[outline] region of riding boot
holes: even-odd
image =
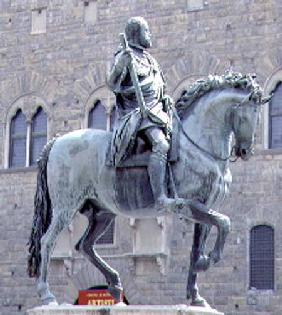
[[[166,156],[162,155],[163,154],[153,152],[150,157],[148,167],[148,172],[155,202],[156,207],[161,210],[165,208],[170,208],[168,209],[174,208],[177,204],[177,200],[172,198],[168,198],[166,192],[166,178],[167,160]]]

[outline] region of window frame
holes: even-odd
[[[6,115],[5,124],[5,133],[3,145],[4,145],[3,169],[11,172],[25,171],[29,168],[36,169],[36,165],[31,165],[30,161],[31,145],[31,138],[32,118],[37,112],[40,106],[45,113],[47,118],[47,143],[50,137],[51,123],[50,114],[47,107],[40,97],[38,97],[35,95],[28,95],[20,98],[14,103],[12,105]],[[16,114],[19,109],[25,115],[27,126],[26,149],[26,156],[25,160],[26,162],[24,166],[18,167],[11,167],[10,164],[11,149],[10,145],[11,141],[11,123],[13,118]],[[28,99],[25,98],[28,97]]]
[[[248,258],[249,262],[248,267],[248,272],[249,276],[248,283],[248,290],[250,291],[254,289],[259,292],[271,292],[275,291],[276,287],[275,274],[276,274],[275,265],[276,267],[275,260],[275,235],[276,235],[274,226],[268,223],[259,223],[252,226],[249,231],[249,243]],[[271,288],[264,288],[262,289],[253,287],[251,281],[252,281],[251,274],[252,261],[251,256],[251,252],[252,231],[256,228],[261,226],[264,226],[270,228],[273,234],[272,236],[273,238],[273,280],[272,278],[273,283],[273,287]]]
[[[9,136],[9,151],[8,164],[8,168],[13,169],[17,169],[21,168],[26,167],[27,155],[27,151],[28,125],[27,121],[26,116],[21,108],[18,108],[14,115],[12,117],[10,121]],[[25,150],[24,165],[20,166],[12,166],[12,160],[13,156],[12,151],[13,140],[15,139],[25,139]],[[17,116],[20,111],[23,116],[24,116],[25,120],[25,135],[23,134],[18,135],[20,134],[13,135],[12,132],[12,127],[13,121]]]
[[[88,123],[89,121],[89,114],[91,110],[94,106],[97,101],[100,101],[104,107],[106,112],[107,120],[107,126],[106,131],[110,131],[110,115],[112,108],[112,104],[115,104],[116,100],[115,95],[111,92],[109,90],[105,84],[99,86],[94,90],[92,92],[89,96],[84,102],[84,106],[82,108],[84,118],[83,121],[83,125],[82,123],[83,128],[88,129],[89,127]]]
[[[270,122],[269,116],[270,108],[270,102],[268,102],[263,105],[263,107],[262,136],[263,136],[262,147],[262,151],[259,153],[264,154],[282,154],[282,147],[280,148],[270,148],[270,126],[269,128]],[[265,83],[263,88],[265,96],[266,95],[271,95],[275,89],[279,82],[282,82],[282,68],[276,68],[267,79]]]
[[[47,7],[38,7],[40,8],[35,8],[31,10],[31,19],[30,34],[33,35],[46,34],[47,32],[47,19],[48,21],[47,12]],[[42,24],[40,28],[38,26],[38,20],[39,16],[40,16],[42,20]]]
[[[272,129],[272,117],[282,117],[282,101],[281,104],[281,114],[271,114],[272,104],[272,100],[270,100],[268,106],[269,106],[268,111],[268,146],[270,150],[282,150],[282,145],[281,143],[281,147],[271,147],[272,140],[273,136]],[[276,83],[275,87],[272,92],[272,93],[276,93],[275,92],[280,85],[281,90],[282,88],[282,80]]]
[[[93,106],[89,109],[88,114],[87,128],[94,129],[96,128],[91,126],[90,127],[90,123],[92,112],[96,110],[94,109],[98,106],[102,106],[102,109],[103,107],[105,113],[106,123],[105,129],[102,129],[98,128],[98,130],[110,131],[109,130],[109,113],[108,115],[107,109],[103,104],[103,103],[100,99],[96,99],[93,104]]]
[[[32,160],[33,141],[33,138],[45,136],[46,137],[46,141],[45,145],[48,141],[48,116],[46,112],[42,106],[38,106],[36,111],[33,115],[31,120],[30,129],[30,133],[29,150],[29,157],[28,166],[32,167],[37,165],[36,161],[33,165]],[[46,131],[44,132],[33,132],[33,122],[36,116],[39,112],[39,111],[43,111],[43,112],[46,116]]]

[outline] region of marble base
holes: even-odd
[[[64,305],[57,306],[43,306],[28,310],[27,313],[29,315],[224,315],[223,313],[219,312],[214,309],[209,308],[197,307],[182,305],[139,305],[121,306],[117,305],[113,306],[82,306]]]

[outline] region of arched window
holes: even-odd
[[[282,84],[280,81],[276,86],[274,93],[269,105],[269,147],[272,148],[282,148]]]
[[[40,154],[43,148],[47,141],[47,116],[46,114],[40,106],[39,108],[34,116],[33,115],[31,130],[31,136],[30,165],[35,165],[36,161]]]
[[[89,113],[88,126],[90,128],[106,130],[107,128],[107,118],[106,114],[105,109],[100,100],[99,100],[95,102],[94,106]]]
[[[274,289],[274,231],[272,227],[265,225],[259,225],[251,228],[250,243],[250,287],[256,288],[261,290]]]
[[[25,117],[21,110],[18,110],[15,116],[12,118],[10,128],[10,143],[9,166],[12,167],[22,167],[26,166],[26,148],[27,126],[26,119]]]

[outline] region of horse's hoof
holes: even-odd
[[[210,257],[205,255],[201,255],[195,263],[194,263],[193,267],[193,271],[198,272],[202,272],[207,270],[210,266],[211,259]]]
[[[56,301],[52,301],[47,305],[50,306],[58,306],[59,305],[57,301],[55,300]]]
[[[58,303],[55,297],[52,293],[48,292],[46,294],[41,296],[42,305],[55,306],[59,305],[58,304]]]
[[[188,301],[190,299],[195,300],[198,295],[199,295],[198,292],[198,288],[194,286],[193,287],[189,288],[191,287],[187,287],[186,296],[186,297]]]
[[[108,289],[109,292],[112,296],[118,303],[123,302],[123,289],[122,287],[117,285],[118,286],[109,286]]]
[[[40,282],[39,282],[37,286],[37,291],[42,303],[42,305],[58,305],[58,304],[54,295],[50,292],[48,283]]]
[[[197,298],[193,299],[192,303],[191,301],[191,306],[203,307],[207,308],[211,308],[211,307],[205,299],[199,295]]]
[[[42,303],[42,305],[51,306],[57,306],[59,305],[55,298],[56,297],[49,296],[51,297],[47,297],[43,299],[41,299]]]
[[[213,251],[211,252],[210,252],[208,256],[212,262],[214,264],[215,264],[220,261],[221,258],[219,253]]]
[[[186,297],[188,301],[189,300],[192,299],[193,295],[194,294],[190,291],[187,291]]]
[[[128,305],[123,302],[119,302],[115,304],[114,303],[113,307],[125,307]]]

